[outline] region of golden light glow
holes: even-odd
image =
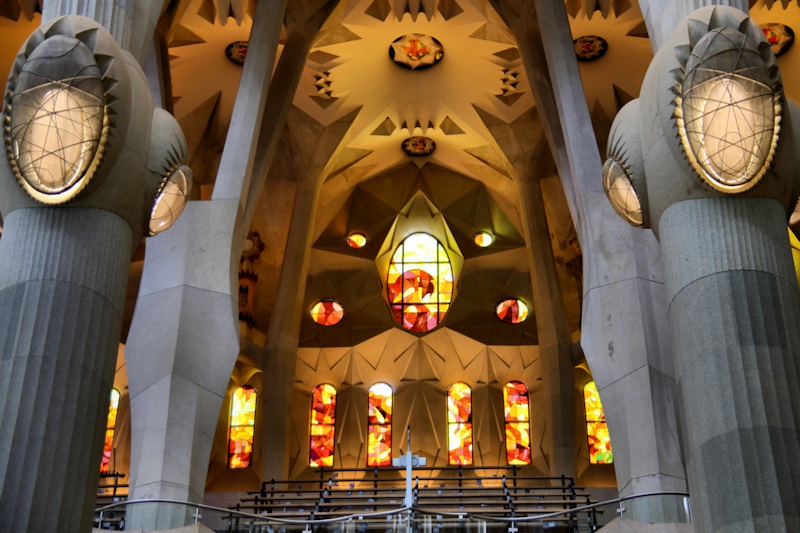
[[[112,388],[110,396],[110,400],[107,421],[107,426],[104,443],[103,454],[101,461],[100,473],[108,473],[110,470],[111,456],[113,449],[113,441],[115,433],[116,421],[119,406],[120,394],[117,390]]]
[[[474,235],[474,242],[480,247],[487,247],[491,245],[494,240],[494,236],[490,233],[485,231],[481,231]]]
[[[253,386],[245,385],[234,390],[231,398],[229,451],[228,456],[228,467],[233,468],[244,468],[249,467],[252,459],[257,391]]]

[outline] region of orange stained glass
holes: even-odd
[[[368,435],[367,466],[390,466],[392,458],[391,445],[392,390],[387,383],[378,383],[369,388]]]
[[[448,465],[471,465],[473,460],[472,449],[471,389],[469,386],[461,381],[448,386],[447,395],[448,423]]]
[[[338,301],[330,299],[326,299],[318,302],[311,308],[311,318],[317,323],[324,326],[332,326],[338,324],[344,316],[344,309]]]
[[[367,244],[367,239],[365,235],[361,233],[353,233],[347,236],[347,241],[348,245],[354,248],[358,249],[363,247]]]
[[[115,432],[116,421],[119,403],[120,394],[117,390],[112,388],[110,395],[110,400],[107,421],[107,429],[105,435],[103,454],[101,461],[100,472],[105,473],[109,472],[110,468],[111,456],[113,448],[113,440]]]
[[[527,319],[529,312],[527,304],[518,298],[508,298],[500,302],[496,308],[496,315],[503,321],[510,324],[519,324]]]
[[[591,464],[613,464],[613,456],[609,433],[603,409],[598,390],[594,381],[591,381],[584,386],[584,395],[585,411],[589,449],[589,458]]]
[[[333,466],[335,438],[335,414],[337,393],[336,388],[329,384],[322,384],[314,388],[312,395],[310,458],[309,463],[311,467],[329,467]]]
[[[526,385],[520,382],[514,381],[504,384],[504,409],[507,457],[508,465],[523,465],[530,464],[531,458],[529,412],[528,389]]]
[[[388,298],[395,317],[405,329],[416,332],[423,332],[432,330],[441,322],[446,314],[452,298],[454,281],[453,269],[446,251],[440,242],[434,237],[425,233],[416,233],[407,237],[397,248],[390,263],[387,276]]]
[[[229,468],[244,468],[249,467],[252,459],[257,391],[253,386],[245,385],[234,390],[231,399],[231,414],[228,463]]]

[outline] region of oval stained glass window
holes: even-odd
[[[338,301],[330,299],[318,301],[311,309],[311,317],[316,323],[325,326],[332,326],[338,324],[344,316],[344,310],[342,306]]]
[[[481,231],[476,233],[473,238],[476,245],[483,248],[490,246],[494,240],[494,236],[490,233],[485,231]]]
[[[362,233],[351,233],[347,238],[347,243],[351,248],[359,249],[365,246],[367,242],[366,236]]]
[[[453,293],[453,269],[446,251],[440,242],[434,237],[426,233],[416,233],[409,236],[399,245],[392,258],[389,268],[387,281],[389,302],[394,316],[404,329],[414,332],[427,332],[437,327],[444,318],[449,308]]]
[[[526,303],[517,298],[509,298],[501,301],[496,308],[496,314],[498,318],[504,322],[511,324],[518,324],[526,320],[529,313],[529,309]]]

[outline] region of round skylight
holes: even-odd
[[[529,309],[526,303],[520,299],[516,298],[508,298],[501,301],[496,308],[496,314],[501,321],[511,324],[518,324],[526,320],[529,313]]]
[[[480,231],[475,234],[473,238],[476,245],[484,248],[489,246],[494,242],[494,237],[491,233],[484,231]]]
[[[393,41],[389,48],[389,58],[401,67],[412,70],[423,70],[431,67],[435,65],[443,58],[444,52],[442,44],[436,39],[429,35],[415,33],[402,36]]]
[[[347,238],[347,244],[351,247],[357,249],[363,248],[366,244],[367,240],[366,236],[362,233],[355,232],[357,233],[351,233]]]

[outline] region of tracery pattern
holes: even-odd
[[[596,385],[594,381],[591,381],[584,386],[584,394],[585,412],[590,464],[613,464],[613,456],[608,428],[599,394]]]
[[[525,384],[517,381],[512,381],[505,384],[504,389],[504,408],[507,460],[509,465],[525,465],[530,464],[531,458],[528,389]]]
[[[369,388],[368,436],[367,466],[390,466],[392,458],[391,443],[392,389],[387,383],[378,383]]]
[[[252,458],[257,391],[254,387],[247,385],[234,389],[231,400],[231,414],[228,463],[229,468],[245,468],[250,466]]]
[[[448,310],[453,291],[453,270],[446,251],[436,238],[426,233],[416,233],[407,237],[397,248],[389,265],[388,278],[388,297],[394,316],[406,330],[417,332],[431,331],[442,321]]]
[[[312,393],[311,422],[310,467],[333,467],[335,436],[335,416],[337,392],[336,388],[327,383],[316,386]]]
[[[471,389],[466,383],[458,382],[450,385],[447,390],[448,432],[448,465],[471,465],[473,461],[472,435]]]

